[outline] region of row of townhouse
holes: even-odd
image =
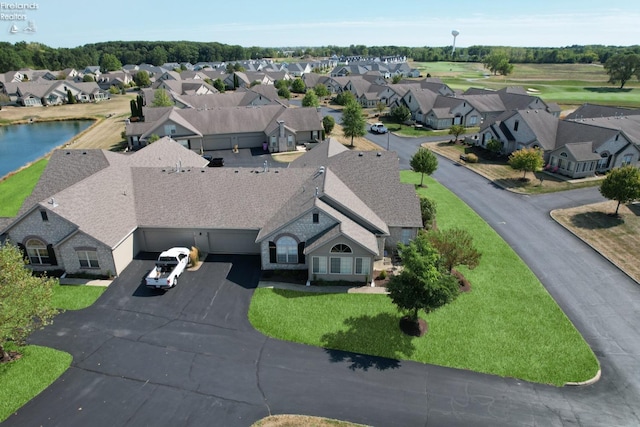
[[[69,95],[73,96],[76,102],[98,102],[109,99],[109,93],[103,90],[94,82],[77,82],[65,80],[40,80],[42,81],[30,82],[8,83],[3,84],[3,93],[8,96],[11,103],[28,107],[49,106],[64,104],[69,102]]]
[[[143,98],[143,105],[151,106],[155,97],[155,94],[158,89],[164,89],[176,107],[181,108],[206,109],[220,107],[241,107],[256,106],[274,104],[289,106],[288,100],[279,97],[275,86],[271,85],[259,85],[248,88],[239,88],[234,91],[221,93],[209,86],[202,86],[200,90],[194,91],[190,89],[194,86],[190,83],[172,82],[163,82],[155,88],[144,89],[141,91]]]
[[[586,104],[562,120],[544,110],[520,109],[509,111],[484,123],[480,131],[480,136],[476,141],[477,145],[485,147],[490,140],[498,140],[502,145],[502,153],[507,154],[523,148],[534,148],[543,150],[546,170],[573,178],[580,178],[606,172],[617,167],[640,164],[640,110],[635,110]]]

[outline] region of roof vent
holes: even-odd
[[[381,152],[377,152],[376,155],[377,157],[381,157],[382,153],[381,155]]]
[[[52,197],[49,202],[50,206],[51,204],[53,208],[54,208],[58,206],[58,204],[54,198]]]
[[[318,172],[320,174],[324,174],[325,171],[325,167],[324,166],[320,166]]]
[[[363,157],[363,152],[359,152],[358,155],[359,157]]]

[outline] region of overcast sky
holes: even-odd
[[[459,30],[456,46],[493,45],[544,47],[596,44],[626,46],[640,44],[640,3],[633,0],[624,2],[580,0],[492,1],[474,0],[440,1],[418,0],[386,1],[370,0],[366,1],[330,0],[319,1],[237,0],[233,1],[193,0],[186,2],[165,2],[137,0],[99,2],[71,0],[44,0],[37,2],[1,2],[0,25],[2,41],[37,41],[52,47],[73,47],[90,43],[120,40],[172,41],[179,40],[215,42],[245,46],[275,47],[349,45],[447,46],[452,44],[452,29]],[[11,5],[32,7],[32,9],[10,9]],[[31,22],[35,32],[24,31]],[[18,31],[11,34],[12,25]]]

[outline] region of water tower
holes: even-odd
[[[460,34],[459,31],[455,30],[452,30],[451,33],[453,37],[453,42],[452,55],[452,57],[455,52],[455,49],[456,37]]]

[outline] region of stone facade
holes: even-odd
[[[94,275],[103,275],[110,276],[117,273],[113,258],[111,249],[103,244],[92,238],[84,233],[79,232],[61,244],[57,250],[60,255],[59,259],[59,263],[63,265],[67,273],[86,273]],[[81,267],[77,251],[95,251],[97,256],[98,267]]]

